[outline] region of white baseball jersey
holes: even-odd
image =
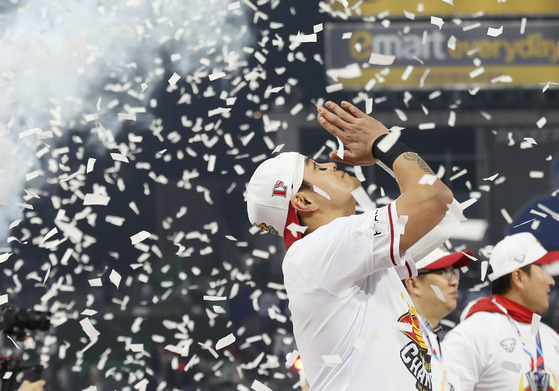
[[[444,354],[445,366],[460,377],[460,391],[505,391],[530,390],[530,380],[526,375],[531,376],[531,357],[536,360],[536,347],[535,336],[531,332],[531,324],[519,322],[508,318],[505,314],[494,312],[476,312],[446,334],[442,344]],[[544,359],[545,371],[550,377],[549,390],[558,391],[559,373],[559,338],[556,332],[547,325],[540,323],[539,330]],[[533,387],[531,391],[537,391]]]
[[[421,333],[426,343],[428,349],[428,353],[431,357],[431,368],[433,391],[460,391],[458,376],[449,371],[445,365],[444,356],[439,338],[425,318],[423,318],[418,312],[418,316],[420,323],[420,327]]]
[[[413,262],[407,254],[399,256],[399,227],[395,202],[369,213],[339,218],[294,243],[286,254],[283,264],[284,281],[288,295],[296,343],[302,359],[304,369],[312,391],[414,390],[431,391],[430,359],[425,343],[420,333],[416,311],[401,281],[416,271]]]

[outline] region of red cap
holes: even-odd
[[[418,262],[416,262],[416,267],[419,269],[435,270],[439,269],[443,269],[450,266],[454,266],[456,268],[460,268],[469,265],[473,260],[473,254],[471,251],[467,250],[460,252],[451,253],[439,247]]]

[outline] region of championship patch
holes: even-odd
[[[428,353],[428,349],[420,332],[419,320],[415,308],[408,305],[409,311],[401,316],[397,321],[411,325],[411,328],[403,332],[411,341],[402,348],[400,352],[400,356],[404,364],[417,381],[415,386],[418,391],[432,391],[431,364],[431,357]]]

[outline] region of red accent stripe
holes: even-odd
[[[408,274],[410,278],[414,275],[413,274],[408,262],[406,260],[405,264],[408,271]]]
[[[397,266],[397,264],[394,257],[394,237],[393,232],[394,234],[392,218],[391,207],[392,204],[388,204],[388,211],[390,227],[391,242],[390,245],[390,255],[392,262],[394,266]]]

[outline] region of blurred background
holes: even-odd
[[[256,165],[279,150],[294,150],[323,161],[338,143],[316,123],[316,107],[328,100],[349,100],[391,128],[401,129],[401,140],[417,150],[466,207],[464,228],[448,241],[454,251],[470,249],[478,260],[462,275],[459,308],[447,318],[450,326],[468,302],[490,292],[480,273],[493,245],[511,231],[532,231],[549,250],[559,250],[559,4],[554,0],[532,0],[529,9],[520,0],[340,0],[292,2],[273,0],[94,0],[6,0],[0,3],[0,303],[4,330],[13,319],[6,308],[35,311],[18,320],[20,334],[1,336],[2,376],[14,365],[42,364],[48,390],[298,390],[300,378],[290,355],[295,349],[280,266],[285,249],[280,237],[262,234],[247,222],[244,189]],[[398,196],[397,183],[378,166],[363,168],[365,190],[379,206]],[[542,320],[559,330],[559,304],[556,287]],[[47,316],[52,322],[47,331],[40,326]],[[14,385],[32,371],[22,371]]]

